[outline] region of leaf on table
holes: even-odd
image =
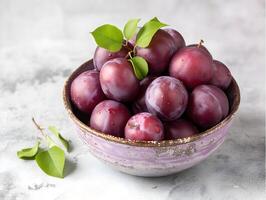
[[[53,146],[53,147],[46,151],[39,152],[36,156],[35,159],[39,167],[48,175],[56,177],[63,178],[64,176],[64,175],[65,155],[63,150],[56,146]]]
[[[50,148],[54,146],[56,146],[56,144],[50,136],[46,135],[45,134],[45,139],[49,148]]]
[[[50,132],[52,132],[60,141],[67,151],[69,151],[69,143],[60,133],[58,129],[54,126],[49,126],[48,128]]]
[[[40,142],[39,141],[35,144],[36,145],[30,148],[26,148],[21,150],[17,152],[17,156],[21,159],[34,159],[35,155],[38,153],[39,147]]]

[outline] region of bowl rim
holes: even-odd
[[[199,134],[184,138],[171,140],[153,141],[146,141],[130,140],[120,137],[113,136],[91,128],[78,119],[71,109],[71,104],[70,99],[67,95],[67,89],[70,84],[71,80],[75,74],[78,74],[78,71],[85,65],[93,62],[91,59],[80,66],[74,70],[66,80],[64,84],[63,91],[63,100],[64,106],[70,118],[75,122],[77,126],[81,129],[87,134],[93,134],[93,135],[112,142],[129,145],[133,146],[148,147],[163,147],[175,145],[189,143],[198,140],[211,134],[220,129],[229,122],[230,122],[237,111],[239,107],[240,101],[240,90],[238,84],[232,76],[232,84],[234,84],[236,89],[235,102],[236,102],[233,108],[229,114],[220,122],[216,125],[204,131]]]

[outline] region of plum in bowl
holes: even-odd
[[[72,105],[70,98],[70,87],[72,82],[77,76],[83,72],[94,68],[92,60],[89,60],[74,71],[67,80],[64,86],[63,95],[64,106],[71,120],[76,127],[77,133],[87,146],[90,151],[94,156],[108,164],[114,168],[132,175],[150,177],[164,176],[176,173],[191,167],[197,164],[205,159],[217,149],[224,141],[240,103],[240,93],[239,88],[235,80],[232,80],[230,85],[226,91],[230,106],[229,115],[216,125],[199,134],[179,139],[158,141],[133,141],[111,135],[92,129],[84,123],[89,119],[84,118],[80,112]]]

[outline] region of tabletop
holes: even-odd
[[[52,199],[57,200],[80,199],[106,199],[163,200],[192,200],[196,199],[213,200],[234,200],[265,199],[265,54],[265,2],[261,0],[211,1],[197,1],[173,0],[165,1],[153,0],[131,1],[127,0],[97,1],[63,1],[59,0],[35,1],[31,0],[23,1],[16,0],[8,1],[2,0],[0,4],[0,128],[0,200],[21,200]],[[155,16],[169,24],[183,34],[187,44],[196,43],[201,39],[205,41],[204,45],[209,49],[215,59],[223,61],[230,69],[233,75],[239,84],[241,92],[241,104],[225,142],[219,149],[204,161],[191,168],[171,176],[156,178],[145,178],[132,176],[113,170],[92,156],[86,147],[75,133],[74,128],[64,109],[62,99],[62,90],[64,82],[73,70],[86,61],[92,58],[96,46],[89,32],[98,26],[107,23],[115,24],[121,27],[129,18],[141,18],[143,22]],[[32,116],[43,126],[54,125],[58,127],[66,138],[70,139],[73,149],[67,156],[67,174],[64,180],[47,176],[37,167],[35,162],[21,160],[16,157],[16,151],[24,147],[33,145],[38,133],[31,121]]]

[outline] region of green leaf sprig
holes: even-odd
[[[48,175],[56,177],[63,178],[64,177],[65,157],[65,153],[53,139],[46,133],[44,128],[43,128],[36,122],[34,118],[32,118],[33,123],[40,132],[46,144],[47,148],[45,149],[41,149],[40,146],[40,141],[36,141],[38,142],[32,147],[23,149],[17,152],[17,156],[21,159],[31,160],[35,159],[36,162],[40,169]],[[49,126],[48,129],[57,138],[67,151],[69,151],[69,143],[61,134],[56,127],[52,126]]]
[[[143,25],[139,30],[137,34],[139,19],[131,19],[124,25],[123,32],[115,26],[110,24],[106,24],[101,26],[97,28],[91,33],[95,40],[98,46],[106,49],[111,52],[116,52],[120,51],[123,46],[130,48],[128,45],[129,40],[135,36],[136,40],[133,49],[130,49],[126,58],[128,58],[129,62],[131,63],[134,70],[135,75],[140,81],[147,76],[149,70],[147,61],[143,58],[139,56],[136,56],[136,47],[143,48],[147,48],[149,45],[153,37],[158,30],[163,27],[168,26],[167,24],[160,22],[158,18],[154,17]]]

